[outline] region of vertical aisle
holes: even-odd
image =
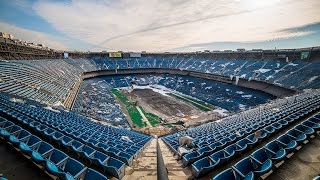
[[[156,147],[157,139],[153,138],[151,141],[135,161],[132,166],[133,167],[127,167],[126,170],[126,174],[123,179],[124,180],[157,180],[157,158]]]
[[[192,175],[190,170],[188,169],[190,168],[184,168],[183,169],[181,160],[179,161],[176,160],[176,158],[163,141],[162,139],[158,139],[159,145],[161,150],[164,163],[167,169],[168,173],[169,180],[185,180],[189,178]]]

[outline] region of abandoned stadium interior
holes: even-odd
[[[34,47],[19,43],[7,38],[0,38],[0,142],[0,174],[10,179],[153,179],[309,179],[318,176],[320,169],[320,47],[293,49],[239,51],[225,52],[164,53],[146,53],[116,52],[117,57],[112,57],[115,52],[72,52]],[[180,147],[178,138],[188,136],[193,139],[193,147]],[[67,52],[68,58],[63,57]]]

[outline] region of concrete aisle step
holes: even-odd
[[[171,180],[183,180],[187,179],[192,175],[190,170],[188,169],[190,168],[183,168],[181,160],[179,161],[177,161],[175,156],[173,154],[165,144],[162,139],[159,139],[158,141],[161,150],[165,165],[167,169],[169,178]]]
[[[128,167],[127,166],[125,175],[126,174],[123,178],[123,180],[156,180],[157,178],[157,161],[156,144],[157,140],[155,138],[153,139],[152,139],[150,143],[143,151],[138,159],[133,163],[132,167]]]

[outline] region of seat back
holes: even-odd
[[[211,155],[210,156],[211,159],[216,162],[221,158],[225,157],[225,153],[224,150],[220,150],[216,152]]]
[[[96,151],[94,155],[94,158],[96,158],[103,162],[104,161],[108,158],[108,156],[98,151]]]
[[[45,130],[46,133],[50,134],[54,132],[55,132],[55,130],[51,128],[47,128],[49,129]]]
[[[286,133],[296,138],[305,133],[303,133],[303,132],[296,129],[292,129],[290,130]]]
[[[7,131],[11,134],[18,131],[22,129],[20,126],[14,125],[16,126],[13,126]]]
[[[85,180],[107,180],[109,179],[105,177],[105,176],[98,172],[90,168],[89,169],[88,168],[84,177]]]
[[[81,142],[75,140],[73,141],[72,142],[72,146],[77,149],[83,145]]]
[[[112,166],[119,170],[120,169],[124,166],[124,163],[121,161],[111,157],[108,159],[107,165],[110,166]]]
[[[29,139],[26,144],[29,146],[35,145],[36,144],[42,141],[39,137],[32,135]]]
[[[93,151],[94,153],[94,149],[86,145],[86,147],[85,145],[82,149],[82,151],[87,153],[89,156]]]
[[[76,160],[72,158],[69,158],[64,166],[64,171],[69,173],[73,176],[75,177],[78,173],[82,171],[85,167],[83,164]]]
[[[272,141],[266,145],[266,148],[275,153],[276,153],[280,150],[283,149],[281,145],[276,141],[274,141],[276,140]]]
[[[61,151],[57,149],[54,149],[54,150],[51,155],[50,155],[48,159],[55,164],[57,164],[63,160],[68,157],[66,154]]]
[[[240,177],[238,178],[236,178],[236,172],[233,171],[233,169],[229,168],[225,170],[220,173],[214,177],[213,176],[213,180],[233,180],[240,179]]]
[[[225,151],[230,154],[233,154],[237,149],[237,148],[236,144],[232,144],[228,146],[225,148]]]
[[[245,176],[251,172],[255,171],[254,170],[254,167],[252,161],[250,157],[247,157],[241,160],[237,163],[236,163],[234,167],[243,175]]]
[[[281,136],[277,138],[277,140],[287,145],[293,140],[286,134],[283,135],[281,135]]]
[[[25,130],[21,130],[17,136],[18,139],[22,139],[27,137],[31,135],[30,132],[29,132]]]
[[[248,141],[248,140],[244,138],[244,139],[239,140],[237,143],[241,148],[245,147],[247,145]]]
[[[261,163],[263,163],[269,159],[271,157],[268,157],[268,154],[264,148],[261,148],[257,150],[251,154],[252,157],[257,160]]]
[[[201,154],[207,151],[213,150],[209,147],[207,146],[206,146],[202,148],[197,150],[199,154]]]
[[[44,154],[54,149],[52,145],[48,144],[48,143],[43,141],[43,143],[42,141],[37,151],[41,154],[43,155]]]
[[[73,140],[73,139],[67,136],[65,136],[61,139],[66,143],[68,143]]]
[[[4,129],[11,126],[14,126],[15,124],[9,121],[6,121],[6,122],[2,124],[2,128]]]

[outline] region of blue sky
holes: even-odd
[[[320,0],[315,0],[0,0],[0,31],[11,33],[16,38],[30,42],[41,43],[56,49],[67,50],[97,51],[106,50],[141,51],[178,51],[217,50],[244,48],[248,49],[259,48],[266,49],[307,47],[320,45]]]

